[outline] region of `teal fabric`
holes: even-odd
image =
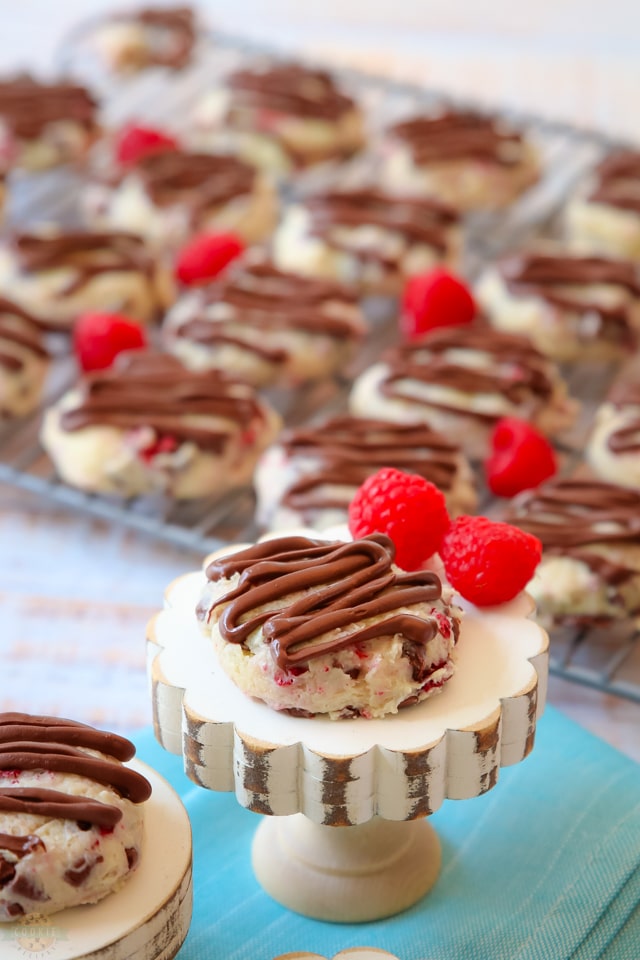
[[[498,785],[483,797],[465,801],[448,801],[431,819],[443,844],[443,867],[437,886],[410,911],[383,921],[354,925],[336,925],[306,919],[281,908],[262,891],[252,873],[249,849],[258,818],[239,806],[233,794],[215,794],[192,784],[182,772],[182,759],[168,754],[157,745],[150,730],[135,738],[139,757],[157,769],[176,787],[191,817],[194,841],[194,913],[191,929],[178,960],[269,960],[287,951],[306,950],[329,957],[352,946],[375,946],[409,960],[640,960],[640,767],[549,707],[538,727],[535,749],[525,762],[502,771]]]

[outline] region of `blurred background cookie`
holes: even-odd
[[[424,424],[400,424],[341,414],[304,427],[284,431],[260,459],[254,477],[257,500],[257,520],[263,526],[274,531],[307,526],[319,530],[347,523],[349,505],[358,487],[381,467],[391,466],[410,474],[418,474],[437,486],[446,496],[448,510],[453,516],[474,511],[477,500],[471,468],[457,445]]]
[[[166,316],[163,332],[167,348],[193,369],[223,369],[258,386],[275,384],[292,386],[328,376],[343,369],[355,353],[366,332],[366,326],[354,293],[338,283],[280,271],[264,259],[250,258],[232,269],[221,279],[196,292],[186,293]]]
[[[87,88],[70,80],[45,82],[37,80],[28,75],[21,75],[0,81],[0,156],[7,158],[11,167],[32,171],[38,171],[77,161],[83,158],[100,133],[97,102]]]
[[[394,124],[386,131],[383,170],[384,183],[390,190],[420,196],[431,196],[461,211],[501,209],[515,200],[540,178],[540,162],[536,150],[524,133],[498,117],[464,110],[449,109],[436,115],[418,115]]]
[[[461,240],[457,212],[437,200],[412,197],[398,197],[372,187],[343,189],[314,194],[286,209],[273,241],[273,253],[276,264],[282,268],[353,284],[364,293],[398,294],[408,276],[422,272],[439,263],[456,265]]]
[[[20,307],[0,296],[0,419],[24,416],[37,407],[41,396],[50,358],[44,343],[41,326],[34,318]]]
[[[194,10],[186,6],[150,6],[138,9],[116,12],[100,21],[91,34],[92,47],[98,54],[108,71],[118,74],[131,74],[155,66],[176,70],[182,69],[191,62],[197,40],[198,27]]]
[[[233,230],[248,242],[258,242],[269,236],[277,220],[278,198],[269,179],[245,162],[231,155],[198,153],[171,148],[146,154],[128,169],[121,180],[115,184],[93,183],[87,190],[84,203],[88,218],[96,227],[129,231],[140,235],[156,246],[169,247],[181,244],[194,232],[204,230]]]
[[[515,500],[507,516],[509,522],[538,537],[543,545],[542,562],[527,589],[536,602],[537,614],[543,624],[595,624],[615,620],[640,620],[640,493],[607,483],[590,480],[561,479],[544,484],[536,490],[525,493]]]
[[[354,99],[342,90],[330,72],[294,62],[267,62],[253,64],[231,73],[219,88],[204,94],[194,111],[198,137],[206,140],[208,136],[214,144],[219,136],[231,133],[234,147],[246,161],[280,174],[307,168],[328,161],[339,161],[350,157],[365,145],[365,119]]]
[[[259,454],[271,443],[281,424],[278,415],[262,402],[248,384],[233,380],[214,370],[201,373],[187,370],[176,357],[142,350],[120,354],[111,368],[90,373],[46,412],[40,437],[60,476],[69,484],[87,490],[128,497],[161,492],[177,499],[217,496],[249,482]]]
[[[640,261],[640,150],[622,149],[612,152],[597,166],[593,174],[567,206],[565,221],[568,238],[572,246],[579,250]]]
[[[348,401],[352,413],[361,416],[371,416],[396,423],[426,423],[442,433],[473,459],[483,458],[488,452],[490,435],[497,421],[506,416],[516,416],[529,421],[550,437],[570,427],[577,413],[577,403],[569,397],[566,386],[555,366],[536,349],[526,337],[503,333],[479,323],[466,326],[436,329],[421,337],[393,348],[356,379]]]
[[[499,330],[528,335],[541,353],[560,361],[607,361],[623,359],[636,346],[640,329],[640,268],[631,262],[562,252],[552,253],[531,251],[507,256],[485,270],[476,287],[476,296],[490,323]]]
[[[10,234],[0,245],[0,285],[5,295],[30,312],[45,326],[54,329],[70,330],[78,314],[93,310],[121,312],[145,323],[151,321],[172,302],[174,295],[173,279],[166,266],[154,257],[139,237],[125,232],[72,230],[57,231],[49,229],[36,232]]]
[[[586,448],[586,457],[596,476],[611,483],[640,492],[640,385],[636,379],[625,379],[614,385],[609,397],[597,408]]]

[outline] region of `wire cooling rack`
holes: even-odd
[[[258,532],[253,519],[254,496],[250,489],[239,490],[221,500],[175,504],[161,497],[138,498],[126,501],[80,492],[61,483],[38,441],[40,413],[0,429],[0,480],[65,508],[120,525],[174,545],[205,554],[232,540],[252,540]],[[215,33],[203,38],[193,66],[177,74],[154,68],[126,81],[116,81],[101,73],[87,40],[90,32],[86,24],[60,52],[59,67],[82,78],[100,96],[106,129],[134,119],[162,126],[186,138],[191,132],[193,109],[201,94],[248,56],[282,57],[279,53],[243,38]],[[611,148],[620,145],[602,134],[563,123],[509,111],[498,111],[506,120],[518,124],[537,145],[545,171],[541,181],[504,213],[472,215],[467,224],[463,271],[470,280],[492,257],[533,237],[557,235],[557,217],[573,185]],[[558,629],[552,636],[551,672],[566,679],[640,702],[640,641],[638,633],[625,624],[606,628]],[[266,396],[291,427],[343,410],[350,383],[395,339],[396,318],[393,302],[376,300],[364,304],[371,328],[370,338],[349,370],[339,377],[293,391],[271,391]],[[478,107],[421,87],[344,69],[333,71],[364,107],[373,136],[393,120],[414,111],[449,105]],[[78,222],[78,174],[67,170],[31,177],[16,177],[11,183],[10,223],[24,225],[45,221],[72,224]],[[595,406],[605,394],[615,371],[597,367],[566,371],[571,392],[583,403],[581,419],[564,441],[565,469],[570,473],[579,461]],[[373,173],[371,157],[366,156],[335,170],[327,167],[304,175],[293,187],[283,185],[283,194],[328,182],[346,181]],[[60,396],[74,378],[73,361],[61,354],[55,365],[44,406]],[[500,507],[484,493],[481,510],[499,515]]]

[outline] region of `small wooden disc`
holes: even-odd
[[[169,784],[151,768],[137,761],[130,763],[152,783],[153,792],[145,807],[145,834],[140,866],[120,889],[96,904],[77,907],[48,916],[25,918],[10,924],[0,924],[0,955],[3,960],[16,960],[31,956],[54,960],[170,960],[177,954],[188,932],[192,910],[192,850],[190,821],[181,800]]]

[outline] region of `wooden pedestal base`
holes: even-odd
[[[432,887],[438,876],[441,860],[440,842],[434,830],[426,820],[408,821],[391,821],[375,818],[361,825],[346,827],[320,826],[299,814],[288,817],[265,817],[255,834],[252,857],[256,877],[267,893],[284,906],[306,916],[327,921],[350,923],[375,920],[401,912],[415,903]]]

